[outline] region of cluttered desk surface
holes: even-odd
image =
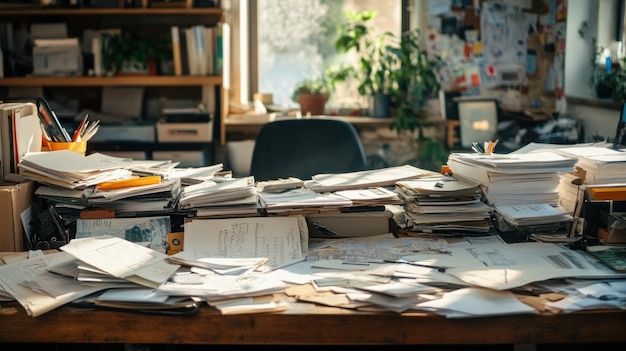
[[[610,188],[616,202],[626,194],[624,180],[625,152],[593,144],[506,154],[451,153],[448,163],[452,176],[407,165],[339,174],[319,174],[308,180],[286,179],[256,183],[252,177],[233,178],[218,165],[197,169],[178,169],[161,161],[140,163],[96,154],[84,156],[66,150],[25,155],[20,162],[26,182],[37,181],[37,197],[51,205],[39,220],[55,222],[50,233],[37,226],[25,234],[30,253],[8,255],[0,269],[0,291],[5,301],[0,304],[0,342],[99,342],[254,344],[529,343],[626,342],[625,326],[626,286],[623,246],[611,244],[624,240],[623,215],[617,207],[599,209],[614,219],[605,229],[607,237],[585,238],[576,223],[584,219],[583,200],[567,202],[562,193],[586,194],[590,189]],[[97,185],[131,172],[162,175],[159,183],[106,189]],[[63,330],[50,334],[43,325],[63,325]],[[345,325],[359,325],[347,334]],[[36,248],[57,248],[45,253]],[[573,171],[584,168],[584,176]]]

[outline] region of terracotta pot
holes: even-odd
[[[328,97],[324,95],[303,93],[299,97],[299,101],[301,108],[301,112],[304,116],[310,113],[310,115],[323,115],[325,111],[325,105]]]

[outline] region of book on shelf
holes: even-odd
[[[13,103],[0,103],[0,138],[1,142],[0,147],[1,152],[0,155],[1,166],[0,173],[2,179],[11,173],[20,173],[17,165],[25,154],[31,152],[37,152],[41,151],[42,141],[42,130],[40,126],[40,120],[36,110],[35,104],[30,102],[17,102]]]
[[[214,74],[215,72],[214,65],[215,67],[215,41],[214,37],[215,27],[210,27],[206,26],[202,29],[204,29],[204,33],[205,47],[207,51],[206,59],[207,67],[207,74]]]
[[[210,54],[205,45],[205,41],[204,34],[205,33],[203,25],[195,25],[191,27],[193,39],[194,52],[196,56],[196,60],[197,70],[199,75],[208,75],[207,56]]]
[[[181,53],[180,34],[180,30],[178,26],[171,26],[171,33],[173,61],[174,72],[175,76],[183,76],[183,70]]]
[[[196,52],[192,30],[191,28],[183,28],[184,33],[186,46],[187,59],[188,61],[189,75],[198,75],[199,73]]]
[[[182,75],[189,75],[190,73],[188,53],[188,48],[187,37],[185,28],[179,28],[179,39],[180,51],[182,71]]]
[[[219,75],[223,74],[223,67],[224,63],[223,58],[223,28],[224,24],[220,23],[215,27],[214,31],[215,35],[214,43],[215,41],[215,48],[214,69],[213,73]]]

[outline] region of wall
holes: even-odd
[[[620,111],[614,108],[606,107],[599,107],[586,104],[576,103],[569,102],[567,107],[568,113],[573,117],[582,121],[583,126],[585,133],[585,142],[610,139],[614,138]]]

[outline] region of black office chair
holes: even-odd
[[[311,179],[313,175],[323,173],[339,173],[366,170],[367,164],[365,152],[358,134],[354,126],[347,122],[335,119],[311,118],[276,120],[266,124],[262,127],[257,136],[251,162],[250,174],[258,181],[282,178],[295,177],[305,180]]]

